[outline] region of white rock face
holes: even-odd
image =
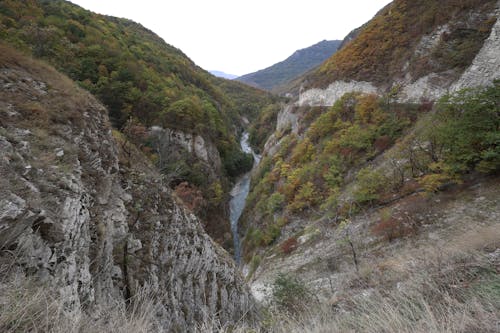
[[[277,125],[276,130],[279,131],[283,131],[289,128],[291,128],[293,133],[297,133],[298,129],[298,116],[294,111],[294,106],[292,105],[287,105],[278,113],[277,120]]]
[[[378,93],[378,88],[369,82],[364,82],[352,81],[348,82],[344,81],[335,81],[329,85],[327,89],[311,89],[301,93],[299,96],[298,106],[331,106],[345,94],[351,92],[374,93]]]
[[[436,74],[432,73],[432,74],[425,76],[410,84],[403,85],[403,90],[399,93],[398,100],[401,102],[408,102],[417,103],[423,100],[437,100],[448,92],[448,87],[450,82],[445,75],[441,74]]]
[[[450,90],[454,91],[465,88],[489,85],[496,79],[500,79],[500,3],[499,1],[496,15],[497,19],[489,37],[485,42],[483,47],[475,58],[471,66],[464,72],[459,80],[455,83],[453,85]]]

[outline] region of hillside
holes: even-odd
[[[453,332],[492,332],[496,329],[489,324],[498,320],[499,307],[498,280],[500,235],[498,231],[500,211],[498,186],[500,166],[498,135],[500,127],[500,59],[499,28],[500,4],[496,1],[406,1],[396,0],[361,28],[354,38],[322,65],[303,78],[299,95],[281,108],[267,110],[259,119],[276,118],[276,128],[262,146],[262,160],[252,176],[251,189],[241,224],[246,275],[256,299],[293,313],[304,313],[297,326],[290,317],[277,319],[278,332],[322,331]],[[457,318],[468,318],[457,325],[451,325]]]
[[[496,20],[494,12],[497,4],[495,0],[485,1],[481,0],[461,1],[448,0],[439,2],[423,0],[416,1],[396,0],[381,11],[369,22],[363,26],[356,38],[344,46],[341,50],[326,61],[315,71],[303,80],[302,89],[305,94],[304,99],[315,99],[306,92],[311,88],[322,88],[326,95],[342,88],[344,82],[364,83],[359,88],[366,92],[378,90],[382,93],[394,88],[404,100],[418,101],[418,97],[434,99],[450,86],[470,64],[490,33],[491,29]],[[398,90],[401,86],[408,88]],[[320,91],[314,91],[315,96]],[[306,103],[315,103],[311,100]]]
[[[133,332],[160,331],[191,332],[199,325],[210,320],[233,323],[253,314],[252,300],[240,274],[228,254],[206,234],[197,218],[182,206],[172,191],[162,184],[161,176],[142,153],[111,127],[105,107],[87,92],[46,64],[24,56],[0,43],[0,191],[0,332]]]
[[[167,181],[173,188],[185,182],[189,183],[189,192],[201,194],[192,196],[188,203],[205,222],[207,230],[222,243],[232,243],[224,236],[229,230],[226,221],[227,203],[231,180],[251,165],[250,157],[241,152],[238,142],[238,135],[244,125],[242,118],[253,119],[262,107],[275,101],[272,96],[256,89],[216,78],[195,65],[186,55],[137,23],[128,20],[99,15],[62,0],[48,1],[18,1],[9,0],[0,2],[0,35],[3,40],[26,53],[45,60],[93,94],[107,107],[112,124],[142,149],[164,174]],[[152,126],[159,130],[151,131]]]
[[[247,74],[237,78],[236,80],[246,83],[250,85],[271,91],[276,88],[301,75],[313,68],[319,65],[334,54],[341,42],[337,40],[329,41],[325,40],[306,48],[296,51],[289,57],[283,61],[266,68],[253,73]]]

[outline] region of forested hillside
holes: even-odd
[[[251,158],[240,151],[238,136],[244,125],[243,118],[254,119],[263,107],[276,101],[270,94],[238,83],[214,77],[194,64],[187,56],[141,25],[128,20],[95,14],[63,0],[37,0],[21,1],[7,0],[0,3],[0,38],[26,53],[47,61],[93,94],[107,107],[112,124],[143,150],[164,172],[173,187],[187,181],[180,190],[189,194],[183,196],[196,212],[202,212],[206,220],[220,219],[221,212],[225,212],[229,187],[229,179],[243,172],[251,166]],[[152,126],[159,126],[168,130],[152,137],[147,129]],[[178,148],[164,150],[165,144],[158,141],[166,139],[177,144]],[[223,220],[216,222],[215,229],[228,230]]]
[[[305,279],[311,288],[335,298],[340,287],[333,280],[344,274],[356,274],[351,283],[356,284],[356,278],[363,279],[358,256],[364,256],[367,269],[376,270],[370,263],[380,249],[388,259],[392,255],[391,242],[396,241],[402,249],[427,236],[426,232],[446,227],[446,222],[435,223],[425,209],[437,197],[446,197],[451,202],[459,195],[470,192],[482,182],[497,181],[500,168],[499,134],[500,68],[498,53],[498,1],[418,1],[396,0],[387,6],[354,34],[354,38],[316,70],[296,82],[298,96],[280,109],[270,108],[260,115],[253,132],[256,143],[263,149],[263,157],[253,179],[242,221],[244,237],[244,253],[253,287],[263,289],[275,274],[284,272]],[[498,211],[498,205],[485,212],[485,225],[490,227]],[[338,269],[337,262],[352,259],[356,272]],[[277,119],[274,131],[263,125],[271,123],[270,119]],[[379,282],[366,277],[367,284],[379,286]],[[321,258],[332,255],[332,263]],[[443,231],[444,240],[450,235]]]

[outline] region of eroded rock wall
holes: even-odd
[[[124,155],[114,139],[104,107],[88,94],[51,68],[27,58],[0,44],[0,263],[8,263],[11,270],[34,277],[56,289],[64,302],[65,311],[78,315],[79,311],[109,304],[124,306],[127,298],[133,296],[141,286],[149,285],[161,299],[162,308],[158,315],[164,329],[185,332],[192,330],[196,322],[215,317],[223,323],[238,320],[252,311],[252,299],[233,261],[203,230],[198,220],[173,199],[171,192],[163,185],[159,176],[138,150],[123,164]]]
[[[487,85],[490,85],[493,80],[500,78],[500,0],[497,5],[497,9],[496,14],[497,20],[492,29],[490,36],[485,42],[483,47],[474,60],[472,64],[462,75],[458,81],[453,84],[450,90],[455,91],[464,88]]]
[[[364,82],[352,81],[348,82],[344,81],[335,81],[329,85],[326,89],[320,89],[314,88],[300,93],[298,102],[296,103],[300,106],[331,106],[345,94],[351,92],[374,93],[378,93],[378,88],[369,82]]]

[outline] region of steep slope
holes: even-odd
[[[301,278],[320,300],[352,315],[353,304],[361,304],[365,301],[376,308],[385,306],[368,302],[371,296],[403,293],[410,288],[422,288],[422,281],[435,281],[436,276],[446,275],[476,286],[475,281],[490,280],[489,273],[478,273],[473,279],[467,269],[461,270],[460,251],[468,253],[479,251],[480,260],[472,254],[466,263],[497,270],[499,233],[491,231],[498,228],[498,172],[500,168],[499,134],[500,66],[498,35],[500,7],[497,1],[444,2],[432,1],[395,1],[365,26],[355,38],[308,77],[298,98],[272,114],[276,114],[276,129],[264,145],[262,162],[254,174],[241,229],[246,228],[244,246],[247,273],[255,295],[264,300],[284,295],[266,287],[276,282],[279,273]],[[438,248],[430,251],[440,253],[442,245],[446,269],[427,263],[413,248],[425,249],[434,246]],[[417,74],[412,67],[420,56],[432,66]],[[464,233],[472,242],[455,247],[441,244],[455,244]],[[449,291],[454,281],[439,281],[439,287]],[[438,50],[447,52],[446,60],[437,56]],[[282,282],[291,294],[297,290]],[[471,321],[480,326],[481,318],[476,317]],[[498,302],[498,293],[487,294]],[[399,32],[397,22],[405,22]],[[402,331],[417,331],[416,326]],[[427,11],[427,5],[437,16]],[[494,278],[489,286],[499,282]],[[381,331],[398,331],[394,328]]]
[[[226,214],[230,179],[245,171],[251,163],[239,147],[237,136],[244,123],[242,117],[253,119],[263,105],[274,102],[270,95],[249,87],[216,78],[195,65],[186,55],[140,25],[129,20],[99,15],[62,0],[50,1],[7,1],[0,2],[0,35],[3,40],[33,56],[44,59],[96,96],[107,108],[114,127],[122,131],[154,161],[173,187],[185,182],[196,192],[201,191],[203,207],[196,211],[205,222],[207,229],[219,242],[231,244]],[[165,131],[151,131],[151,126],[160,127]]]
[[[296,51],[289,57],[283,61],[266,68],[253,73],[247,74],[235,79],[253,86],[272,91],[274,89],[303,74],[313,68],[319,65],[331,56],[337,49],[341,42],[338,40],[328,41],[325,40],[306,48]]]
[[[84,325],[103,319],[108,308],[118,312],[136,299],[145,286],[152,291],[151,302],[156,302],[151,311],[157,327],[144,328],[153,331],[191,332],[197,323],[213,318],[224,323],[238,321],[247,313],[251,315],[252,300],[232,259],[204,231],[196,217],[179,204],[170,190],[162,184],[162,179],[145,157],[116,131],[113,136],[106,110],[96,99],[47,65],[27,58],[8,47],[0,45],[0,209],[0,284],[2,288],[12,280],[20,283],[24,276],[34,280],[34,285],[44,286],[46,303],[52,297],[61,299],[61,307],[48,314],[66,316],[73,324]],[[23,316],[4,321],[14,303],[6,304],[3,292],[0,301],[2,308],[1,331],[40,330],[42,325],[48,329],[62,329],[59,322],[37,321],[36,312],[27,312],[30,319],[24,323]],[[12,302],[21,302],[18,296]]]
[[[344,47],[304,80],[300,96],[302,104],[315,105],[323,104],[330,105],[344,93],[354,90],[385,93],[391,90],[402,101],[418,101],[422,99],[435,99],[444,94],[470,64],[488,36],[496,21],[498,1],[474,1],[458,2],[453,0],[440,2],[423,0],[413,1],[397,0],[390,4],[362,28],[357,37]]]

